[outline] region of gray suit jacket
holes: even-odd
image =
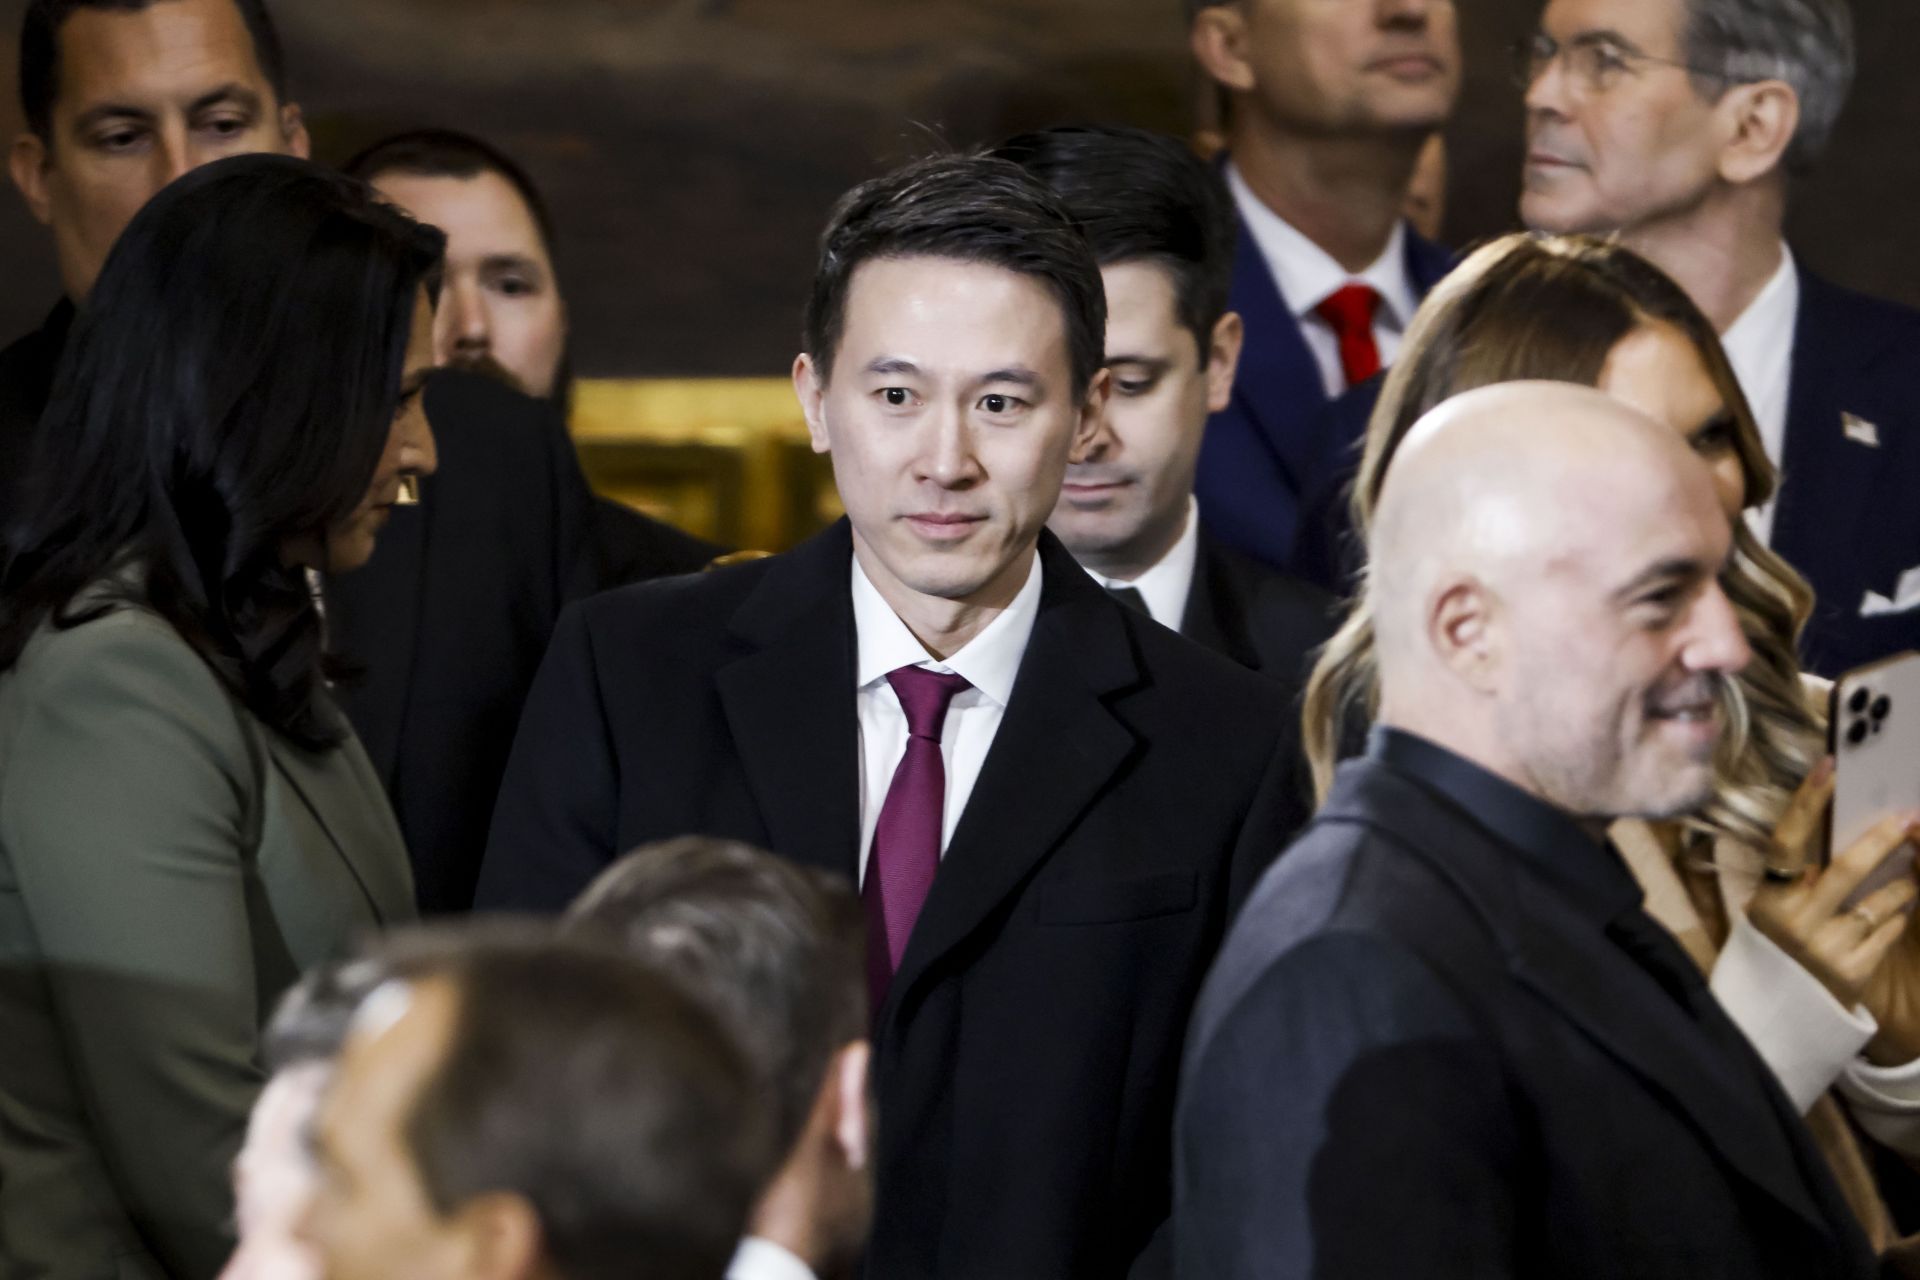
[[[230,1248],[227,1170],[263,1076],[257,1050],[260,1028],[276,997],[308,966],[343,950],[359,932],[412,916],[412,887],[403,845],[382,789],[357,741],[317,754],[288,743],[249,714],[165,621],[130,606],[68,630],[45,629],[0,679],[0,1274],[72,1280],[212,1277]]]

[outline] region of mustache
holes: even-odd
[[[1647,710],[1658,715],[1670,715],[1728,707],[1732,691],[1729,678],[1717,672],[1693,674],[1670,688],[1651,691],[1646,700]]]
[[[448,361],[448,366],[466,372],[478,374],[494,380],[524,395],[530,395],[528,389],[514,373],[489,354],[456,355]]]

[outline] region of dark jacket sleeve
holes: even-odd
[[[474,902],[479,910],[558,911],[566,906],[614,856],[617,833],[618,775],[611,733],[604,709],[586,605],[572,605],[563,613],[525,705],[498,798]]]
[[[1176,1127],[1175,1273],[1184,1280],[1274,1280],[1400,1276],[1494,1278],[1515,1275],[1511,1125],[1502,1095],[1499,1062],[1449,988],[1414,957],[1384,941],[1337,932],[1310,939],[1271,964],[1191,1045]]]

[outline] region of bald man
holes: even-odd
[[[1320,816],[1264,879],[1234,927],[1193,1016],[1177,1116],[1174,1239],[1180,1277],[1255,1277],[1843,1277],[1873,1275],[1871,1252],[1784,1095],[1708,994],[1697,970],[1644,912],[1636,882],[1601,834],[1616,816],[1681,816],[1705,802],[1723,726],[1717,692],[1750,656],[1718,579],[1731,539],[1707,471],[1672,432],[1597,392],[1559,384],[1510,384],[1457,397],[1415,426],[1389,470],[1370,549],[1382,703],[1367,755],[1344,766]]]

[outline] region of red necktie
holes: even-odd
[[[1338,340],[1341,362],[1347,386],[1352,387],[1374,376],[1381,369],[1381,361],[1373,330],[1373,321],[1381,297],[1373,288],[1361,284],[1351,284],[1340,288],[1314,308],[1333,330]]]
[[[862,893],[868,928],[868,977],[873,1010],[879,1010],[940,864],[945,781],[941,745],[942,728],[953,696],[970,685],[962,676],[911,666],[891,671],[886,678],[897,694],[908,723],[909,737],[878,817]]]

